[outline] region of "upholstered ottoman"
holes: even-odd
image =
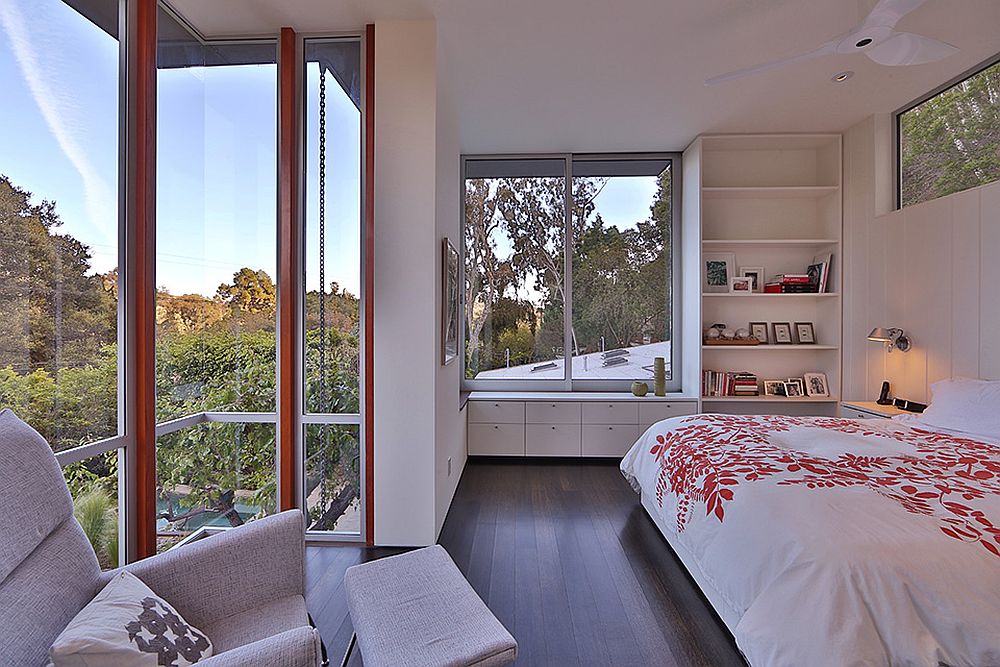
[[[474,666],[490,667],[508,664],[516,658],[517,642],[487,607],[461,573],[443,547],[436,545],[407,553],[351,567],[345,573],[345,584],[351,618],[366,667],[417,667]]]

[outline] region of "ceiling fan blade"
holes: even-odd
[[[882,42],[867,49],[865,53],[870,59],[882,65],[893,66],[915,65],[933,62],[946,58],[959,51],[955,46],[935,39],[911,33],[901,32],[895,32]]]
[[[837,42],[832,41],[824,44],[815,50],[784,59],[777,60],[738,70],[710,78],[705,81],[705,85],[713,85],[754,75],[776,69],[795,63],[810,60],[835,53]]]
[[[860,30],[882,27],[892,28],[905,16],[919,8],[927,0],[880,0],[860,26]]]

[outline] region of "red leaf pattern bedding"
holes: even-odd
[[[664,526],[675,526],[674,538],[692,555],[728,605],[742,616],[733,633],[752,665],[832,664],[1000,665],[1000,445],[883,420],[856,420],[778,416],[703,415],[667,420],[651,427],[622,461],[622,472],[643,495],[653,495]]]

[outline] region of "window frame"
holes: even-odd
[[[459,284],[463,286],[460,292],[460,308],[464,314],[459,318],[459,335],[461,343],[460,364],[461,387],[463,391],[557,392],[629,392],[633,381],[648,378],[589,380],[574,379],[572,375],[572,350],[573,302],[573,161],[597,161],[664,160],[670,162],[671,180],[671,313],[671,376],[666,385],[668,393],[681,393],[682,364],[681,341],[677,334],[681,329],[681,265],[680,261],[683,153],[672,151],[655,152],[552,153],[484,154],[463,154],[460,159],[460,184],[459,215],[461,230]],[[564,304],[563,359],[565,375],[561,380],[503,379],[471,379],[465,377],[466,359],[465,347],[466,325],[464,311],[466,304],[466,252],[465,215],[467,162],[486,160],[494,161],[513,160],[562,160],[564,164],[564,229],[563,266],[567,290]]]
[[[901,130],[902,116],[915,108],[967,80],[1000,63],[1000,53],[997,53],[975,65],[918,97],[893,112],[892,116],[891,131],[892,152],[894,175],[893,210],[899,210],[903,209],[902,198],[903,179],[902,166],[902,134]],[[925,201],[932,201],[946,195],[939,195]]]

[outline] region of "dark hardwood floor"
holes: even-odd
[[[469,460],[439,539],[478,593],[519,642],[519,665],[745,665],[730,635],[644,511],[613,462],[501,461]],[[401,550],[311,546],[307,551],[307,603],[335,665],[343,654],[352,633],[342,582],[345,569],[356,563],[397,553]],[[352,665],[362,664],[356,653]]]

